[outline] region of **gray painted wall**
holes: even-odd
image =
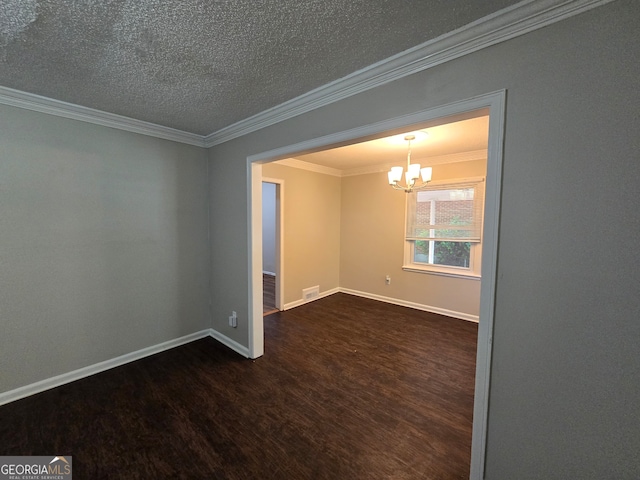
[[[499,254],[486,479],[637,478],[640,468],[638,421],[640,417],[640,365],[638,343],[640,336],[640,271],[636,263],[640,225],[637,192],[640,178],[639,121],[640,36],[637,21],[640,16],[640,1],[620,0],[568,20],[325,107],[210,149],[213,327],[247,345],[247,243],[247,203],[245,186],[246,156],[503,88],[508,91]],[[239,312],[239,327],[232,332],[223,325],[231,309]],[[216,182],[219,177],[237,181]]]
[[[209,281],[207,163],[204,149],[0,105],[0,367],[0,393],[211,327],[208,309],[208,285]]]

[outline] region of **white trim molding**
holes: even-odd
[[[232,339],[214,329],[210,329],[210,336],[229,348],[246,358],[250,358],[249,349]]]
[[[253,164],[247,163],[247,183],[246,188],[248,198],[247,211],[249,237],[255,239],[255,242],[249,241],[247,245],[248,265],[248,279],[259,279],[260,288],[248,288],[248,357],[254,359],[264,354],[264,325],[262,320],[263,310],[263,278],[261,273],[263,269],[262,250],[262,187],[263,177],[261,164]],[[279,260],[282,261],[282,255]]]
[[[252,188],[262,178],[262,163],[296,156],[306,152],[345,144],[363,138],[372,138],[400,128],[409,129],[414,126],[488,108],[489,114],[489,141],[488,145],[482,255],[483,266],[480,301],[472,441],[471,470],[470,479],[481,480],[484,474],[488,411],[488,406],[497,264],[497,250],[499,223],[506,98],[506,90],[501,90],[370,124],[258,153],[247,157],[248,252],[249,256],[249,345],[263,341],[262,292],[262,269],[252,268],[253,264],[260,265],[262,256],[261,233],[261,197],[259,188]]]
[[[431,166],[445,164],[468,161],[481,160],[486,160],[488,151],[484,150],[476,150],[451,154],[435,156],[423,156],[419,157],[414,155],[413,159],[416,163],[420,163],[424,166]],[[376,173],[387,173],[391,167],[396,166],[399,162],[395,162],[347,169],[341,171],[341,177],[353,176]]]
[[[408,307],[414,309],[442,315],[472,322],[478,323],[479,319],[478,315],[455,311],[442,308],[394,298],[346,288],[341,288],[338,290],[342,293],[379,301],[400,306]]]
[[[140,134],[201,147],[205,147],[204,136],[179,130],[164,126],[94,109],[49,98],[0,86],[0,104],[16,107],[47,114],[71,119]]]
[[[249,349],[217,331],[213,329],[207,329],[171,340],[114,358],[85,367],[5,392],[0,393],[0,406],[20,399],[100,373],[144,358],[206,337],[211,337],[228,347],[245,358],[249,358]]]
[[[285,270],[284,259],[285,237],[284,233],[285,217],[284,204],[285,206],[285,183],[284,179],[262,177],[262,184],[266,183],[270,183],[275,186],[276,200],[276,213],[275,218],[276,226],[275,231],[276,235],[275,242],[275,272],[271,273],[275,276],[275,308],[279,310],[283,308],[284,302],[284,284]]]
[[[477,323],[479,322],[479,317],[476,315],[451,310],[404,300],[380,295],[341,287],[337,287],[320,293],[319,296],[307,300],[301,299],[285,304],[283,310],[288,310],[326,297],[338,293],[343,293],[391,304],[428,312]]]
[[[391,167],[397,165],[397,162],[366,166],[342,170],[324,166],[293,158],[273,161],[272,163],[323,174],[339,177],[345,177],[388,172]],[[477,150],[445,155],[425,157],[413,157],[418,162],[425,165],[436,165],[459,162],[478,160],[486,160],[488,151],[484,150]]]
[[[206,329],[201,331],[145,348],[101,362],[69,372],[46,379],[12,390],[6,392],[0,393],[0,405],[2,405],[84,378],[97,374],[116,367],[183,345],[208,336],[213,336],[210,330]]]
[[[306,300],[304,299],[299,299],[288,303],[284,305],[283,310],[288,310],[320,299],[339,292],[342,290],[338,287],[331,289],[326,291],[320,292],[318,296]]]
[[[614,0],[526,0],[475,21],[460,28],[364,68],[342,78],[324,85],[288,101],[212,133],[204,137],[206,147],[217,145],[360,93],[475,52],[550,25],[608,3]]]
[[[312,163],[294,158],[290,158],[286,159],[278,160],[272,163],[290,167],[333,176],[342,177],[342,171],[338,169]]]
[[[61,101],[5,87],[0,87],[0,103],[26,109],[178,142],[208,148],[247,134],[407,76],[436,66],[544,27],[608,3],[615,0],[523,0],[523,1],[468,24],[460,28],[402,52],[257,114],[204,136],[156,124]]]

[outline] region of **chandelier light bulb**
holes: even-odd
[[[388,173],[388,180],[391,187],[398,190],[403,190],[407,193],[425,188],[431,180],[432,174],[432,167],[427,167],[421,168],[421,164],[411,163],[411,141],[417,137],[412,134],[408,134],[403,137],[408,146],[407,161],[406,171],[404,172],[405,182],[405,186],[399,183],[403,176],[403,167],[397,166],[392,167]],[[421,178],[421,183],[416,185],[416,181]]]

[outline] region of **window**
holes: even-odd
[[[432,183],[427,189],[407,195],[407,221],[404,270],[431,272],[452,275],[480,277],[482,220],[484,188],[484,179],[465,179],[446,182]]]

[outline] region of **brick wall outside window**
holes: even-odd
[[[473,200],[455,200],[453,201],[436,201],[436,224],[443,225],[454,223],[459,225],[472,223],[473,217],[473,210],[474,204]],[[417,202],[417,207],[416,211],[417,219],[417,223],[421,225],[429,224],[431,202]]]

